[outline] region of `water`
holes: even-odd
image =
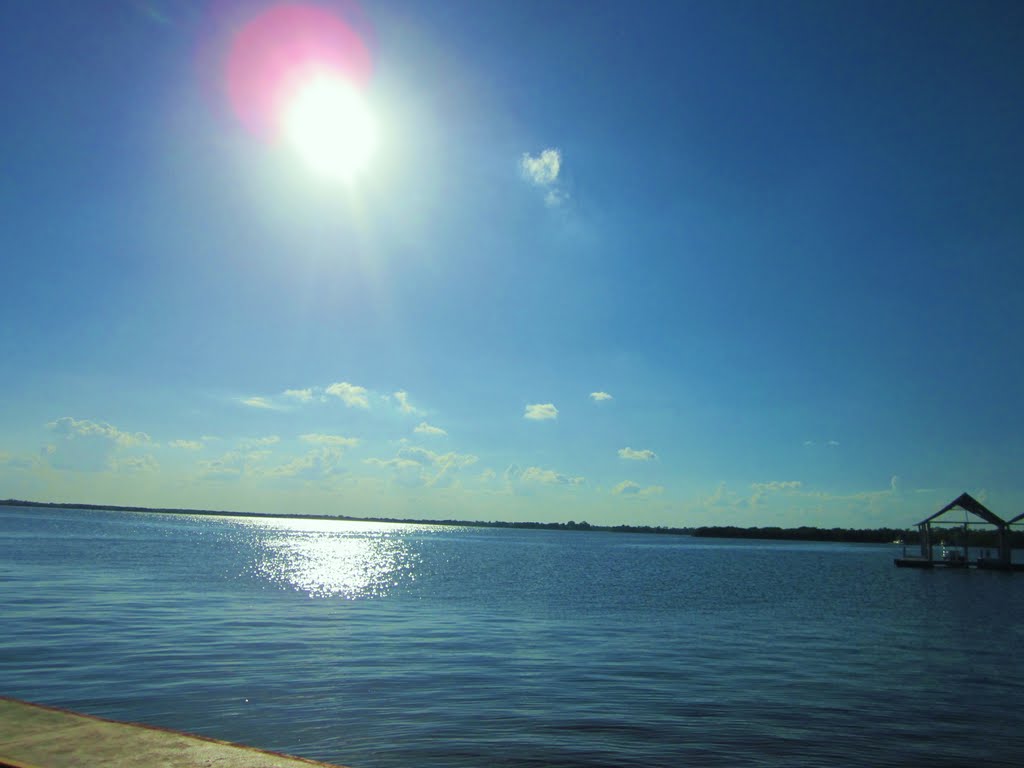
[[[361,768],[496,766],[620,766],[1019,765],[1024,743],[1020,690],[1024,689],[1024,574],[895,569],[893,546],[730,541],[630,534],[553,532],[0,507],[0,693],[116,719],[145,722]]]

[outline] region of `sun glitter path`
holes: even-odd
[[[122,723],[0,697],[0,768],[82,768],[86,766],[104,766],[108,768],[197,768],[211,766],[219,768],[337,768],[341,767],[149,726]]]

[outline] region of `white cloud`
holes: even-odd
[[[422,466],[421,462],[408,459],[395,458],[389,459],[383,459],[375,457],[371,457],[363,460],[365,464],[382,467],[414,467],[418,468]]]
[[[751,486],[755,492],[766,492],[801,489],[802,485],[802,481],[770,481],[762,483],[753,483]]]
[[[657,454],[653,451],[648,449],[636,450],[629,447],[626,447],[618,450],[618,454],[620,458],[628,460],[643,461],[649,461],[657,459]]]
[[[304,389],[288,389],[283,392],[283,396],[303,403],[307,403],[312,401],[314,397],[313,388],[306,388]]]
[[[770,481],[762,483],[753,483],[751,486],[753,493],[750,499],[751,505],[757,505],[761,499],[771,493],[785,492],[790,494],[798,492],[802,486],[802,481]]]
[[[552,208],[561,206],[564,203],[569,199],[569,194],[563,190],[557,189],[548,189],[545,194],[544,199],[545,205]]]
[[[455,466],[459,468],[467,467],[478,461],[478,457],[471,454],[460,454],[453,452],[441,454],[415,446],[409,446],[399,449],[398,457],[416,461],[422,464],[443,467]]]
[[[569,200],[570,194],[562,188],[559,179],[562,163],[562,157],[559,149],[549,147],[536,156],[525,153],[520,157],[520,171],[523,178],[533,185],[544,190],[544,199],[545,205],[551,208],[558,207]]]
[[[535,157],[523,152],[520,162],[520,169],[523,176],[532,183],[539,186],[547,186],[556,182],[559,175],[562,161],[560,151],[555,148],[547,148]]]
[[[254,448],[272,445],[276,444],[280,441],[280,437],[276,435],[270,435],[264,437],[243,439],[239,445],[244,450],[250,450]]]
[[[414,428],[415,433],[433,436],[444,436],[448,434],[444,429],[431,425],[424,421]]]
[[[410,460],[422,465],[432,465],[437,458],[438,454],[427,449],[415,446],[407,446],[400,449],[398,453],[398,457],[403,459]]]
[[[143,472],[152,472],[158,470],[159,466],[153,456],[149,455],[137,456],[116,457],[111,459],[109,465],[111,470],[118,472],[134,473]]]
[[[141,432],[130,433],[124,432],[109,424],[75,419],[71,417],[62,417],[47,424],[47,428],[69,439],[77,437],[96,437],[109,440],[121,446],[132,446],[153,443],[148,434]]]
[[[726,482],[722,481],[716,487],[715,491],[709,496],[700,498],[698,503],[704,507],[726,507],[736,505],[740,500],[739,496],[736,492],[728,490]]]
[[[599,391],[590,393],[590,397],[596,402],[608,401],[613,399],[613,395],[603,391]]]
[[[334,395],[340,399],[349,407],[369,408],[369,404],[366,388],[345,382],[339,382],[329,385],[325,390],[327,394]]]
[[[420,412],[409,402],[409,396],[407,392],[403,390],[400,390],[393,393],[393,397],[398,401],[400,412],[407,414],[416,414]]]
[[[251,446],[262,446],[276,442],[280,438],[273,437],[247,441],[243,441],[243,449],[230,451],[216,459],[200,462],[200,471],[203,476],[238,476],[244,474],[257,475],[265,473],[260,465],[272,453],[267,450],[251,450]]]
[[[313,479],[334,476],[347,472],[341,465],[343,457],[343,452],[340,448],[333,445],[326,445],[311,451],[284,464],[266,469],[264,474],[270,477],[287,478],[300,478]]]
[[[311,433],[300,435],[300,439],[305,442],[313,444],[338,448],[342,448],[355,447],[359,445],[359,439],[337,435]]]
[[[476,463],[478,459],[476,455],[451,452],[441,454],[415,446],[407,446],[400,449],[396,457],[392,459],[373,458],[365,460],[367,464],[389,468],[395,472],[395,482],[400,485],[411,487],[415,486],[444,487],[452,485],[456,474],[460,471]]]
[[[391,459],[368,458],[363,461],[372,466],[377,466],[392,470],[394,484],[405,487],[416,487],[427,485],[431,476],[425,472],[420,462],[407,459],[396,458]]]
[[[201,462],[200,465],[200,474],[207,476],[233,476],[240,475],[245,467],[245,456],[241,452],[233,451],[225,454],[219,458]]]
[[[839,442],[833,439],[827,440],[828,441],[817,442],[813,440],[808,439],[803,442],[803,447],[814,447],[819,445],[832,448],[841,446]]]
[[[169,447],[195,451],[202,450],[203,445],[200,441],[181,440],[173,440],[168,443]]]
[[[524,482],[528,482],[555,485],[565,485],[578,486],[584,483],[584,477],[577,477],[567,476],[550,469],[545,469],[538,467],[531,466],[523,470],[519,475],[519,479]]]
[[[558,410],[552,403],[545,404],[528,404],[525,409],[524,418],[531,420],[549,420],[556,419],[558,415]]]
[[[655,485],[644,487],[630,480],[625,480],[612,488],[611,494],[639,498],[662,494],[665,490],[663,486]]]
[[[245,398],[240,401],[246,406],[263,409],[274,409],[275,407],[267,398],[260,396],[252,396],[254,397]]]

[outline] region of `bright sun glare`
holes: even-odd
[[[321,74],[314,77],[299,87],[286,105],[283,117],[284,137],[314,173],[329,180],[350,182],[366,169],[377,147],[377,126],[370,109],[358,90],[342,77]]]

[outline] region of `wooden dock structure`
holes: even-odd
[[[0,696],[0,768],[157,768],[324,768],[342,767],[146,725],[123,723]]]
[[[916,524],[919,532],[920,546],[920,556],[903,556],[894,560],[896,567],[913,568],[944,568],[961,569],[972,568],[984,570],[1024,571],[1024,563],[1013,563],[1010,536],[1010,526],[1024,519],[1024,513],[1006,522],[970,495],[965,492],[938,511]],[[997,543],[995,556],[988,554],[971,559],[968,534],[969,526],[989,526],[995,529]],[[937,559],[934,554],[935,538],[933,526],[948,525],[961,529],[961,545],[954,547],[943,546],[943,555]],[[938,519],[955,508],[965,511],[965,520],[956,522]],[[967,520],[967,514],[974,516],[975,520]]]

